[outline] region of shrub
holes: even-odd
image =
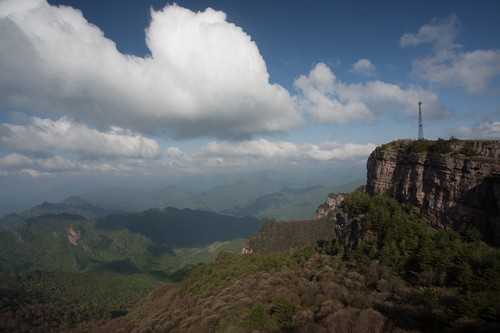
[[[254,304],[251,308],[247,318],[243,321],[243,325],[251,331],[255,330],[278,331],[279,327],[275,320],[271,316],[264,305],[260,303]]]
[[[296,306],[284,299],[277,299],[273,301],[271,309],[271,315],[278,325],[281,330],[292,330],[295,326],[294,318],[296,311]]]

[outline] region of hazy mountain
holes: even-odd
[[[85,193],[81,195],[84,199],[96,205],[124,211],[140,211],[152,208],[158,208],[169,207],[199,209],[214,211],[219,212],[239,206],[244,205],[263,195],[278,191],[285,186],[281,181],[275,180],[265,175],[259,175],[244,179],[240,178],[206,188],[193,190],[189,188],[191,186],[173,185],[159,188],[139,189],[135,189],[120,187],[111,187],[90,192]]]
[[[290,220],[294,219],[299,220],[312,218],[317,208],[328,194],[334,192],[349,192],[361,185],[364,181],[360,180],[337,186],[314,186],[303,188],[285,188],[280,191],[261,196],[245,205],[226,210],[223,212],[237,216],[246,216],[269,217],[284,220]]]
[[[305,186],[301,183],[293,185],[288,181],[266,174],[259,174],[244,179],[238,178],[227,183],[214,186],[200,192],[190,191],[181,186],[171,185],[164,188],[134,191],[116,187],[81,195],[88,201],[97,205],[123,211],[142,211],[154,207],[158,208],[167,207],[199,209],[240,216],[273,217],[280,219],[294,219],[309,218],[328,193],[350,191],[365,182],[361,177],[345,183],[325,182],[321,185]]]
[[[78,196],[71,196],[60,202],[56,203],[44,202],[41,204],[33,207],[19,214],[24,217],[33,217],[51,214],[61,214],[63,213],[80,215],[87,218],[95,218],[107,215],[115,211],[103,208],[99,206],[90,203]]]

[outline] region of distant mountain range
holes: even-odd
[[[280,220],[295,219],[307,219],[312,217],[316,208],[329,192],[349,191],[364,183],[362,178],[356,178],[356,174],[344,178],[346,183],[340,183],[338,177],[333,177],[329,180],[322,182],[313,182],[313,187],[300,180],[280,179],[280,175],[263,175],[254,175],[244,178],[239,177],[221,184],[209,186],[172,185],[161,187],[136,188],[121,186],[96,187],[91,191],[84,191],[73,193],[67,198],[61,201],[54,200],[54,195],[47,193],[47,197],[38,195],[39,199],[24,209],[14,209],[22,205],[23,200],[19,198],[10,212],[20,215],[32,217],[47,214],[55,214],[64,212],[83,216],[89,218],[94,218],[120,212],[138,212],[147,210],[151,208],[160,208],[171,207],[210,211],[239,216],[272,217]],[[9,212],[6,208],[0,208],[0,211]],[[62,189],[59,193],[68,193]],[[1,201],[4,206],[7,202]]]
[[[56,203],[44,202],[29,209],[0,218],[0,271],[26,271],[33,270],[78,272],[99,270],[125,272],[156,272],[160,274],[169,274],[189,264],[208,260],[214,257],[216,252],[225,248],[238,252],[244,239],[258,231],[261,223],[258,219],[262,217],[271,217],[282,220],[311,218],[315,210],[329,192],[348,191],[358,186],[360,182],[354,182],[337,187],[315,186],[304,188],[287,187],[275,191],[277,185],[271,182],[262,188],[253,182],[239,181],[226,186],[215,187],[208,191],[194,194],[170,187],[156,193],[156,201],[160,207],[171,204],[181,208],[170,207],[149,209],[136,212],[121,212],[116,205],[99,204],[81,197],[73,196]],[[139,192],[136,198],[143,198]]]
[[[63,213],[80,215],[90,219],[104,216],[115,212],[114,210],[108,209],[92,204],[78,196],[71,196],[59,203],[55,203],[43,202],[42,204],[35,206],[28,210],[24,211],[21,215],[27,217],[33,217],[50,214],[59,214]]]
[[[279,182],[267,178],[256,181],[255,179],[241,180],[224,185],[220,185],[202,192],[190,192],[175,186],[171,186],[157,190],[144,191],[135,193],[118,188],[112,188],[107,190],[81,195],[84,199],[97,205],[120,211],[142,211],[154,207],[162,208],[166,207],[187,208],[199,210],[204,210],[239,216],[271,217],[282,220],[293,219],[307,219],[312,217],[316,209],[323,201],[326,195],[332,192],[348,192],[363,184],[365,180],[361,179],[338,185],[322,185],[303,187],[296,187],[284,186]]]
[[[99,217],[108,210],[86,203],[83,199],[73,197],[58,204],[44,203],[17,215],[12,214],[0,219],[0,271],[11,272],[19,272],[36,270],[73,272],[108,271],[119,273],[145,273],[166,276],[187,265],[208,260],[224,249],[240,251],[243,239],[256,232],[260,226],[260,221],[252,217],[237,217],[199,210],[169,208],[161,209],[153,209],[136,213],[116,213]]]
[[[315,186],[303,188],[285,188],[280,191],[260,196],[242,206],[238,206],[222,211],[225,213],[237,216],[251,216],[275,218],[279,220],[300,220],[312,218],[318,206],[322,203],[329,193],[336,192],[350,192],[361,185],[361,181],[355,181],[339,186],[332,187],[322,186]]]
[[[112,213],[116,212],[115,210],[107,209],[90,203],[78,196],[71,196],[60,202],[56,203],[44,202],[29,209],[16,213],[12,213],[0,218],[0,229],[11,228],[19,225],[31,218],[47,215],[67,214],[78,215],[87,219],[93,219],[105,216]]]

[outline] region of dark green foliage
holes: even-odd
[[[263,253],[281,251],[285,251],[291,248],[297,248],[305,246],[315,247],[317,241],[322,240],[330,239],[334,237],[334,229],[331,223],[326,220],[313,221],[307,220],[303,221],[297,221],[279,222],[267,221],[262,227],[259,232],[250,238],[249,243],[250,247],[257,253]]]
[[[284,299],[279,298],[274,300],[270,305],[266,305],[259,303],[255,304],[251,307],[247,316],[243,321],[243,326],[251,330],[263,330],[273,332],[287,332],[293,330],[296,325],[294,321],[294,315],[296,314],[297,308],[295,305]]]
[[[246,237],[257,231],[260,226],[260,221],[255,218],[249,217],[242,218],[205,211],[186,209],[167,208],[162,210],[158,209],[152,209],[139,213],[122,214],[110,215],[99,220],[96,224],[96,229],[110,230],[125,229],[151,239],[154,243],[172,247],[187,247],[204,246],[217,241]]]
[[[455,292],[448,312],[452,318],[464,316],[486,320],[500,320],[499,304],[500,296],[500,250],[488,246],[478,240],[472,228],[467,232],[465,241],[457,232],[431,229],[410,207],[402,205],[390,198],[383,196],[372,196],[359,192],[350,195],[345,202],[345,209],[352,215],[364,214],[363,225],[364,232],[374,232],[376,236],[376,243],[372,243],[368,240],[361,242],[354,253],[373,259],[379,260],[392,268],[402,276],[412,283],[426,287],[454,288]],[[440,297],[421,297],[429,302],[429,306],[435,306]]]
[[[243,322],[243,326],[247,328],[252,331],[254,330],[277,331],[278,329],[278,325],[274,319],[270,314],[268,310],[264,304],[259,303],[253,305],[250,309],[249,313],[247,317]]]
[[[136,275],[122,276],[113,274],[95,273],[58,273],[32,272],[32,273],[16,275],[10,274],[0,274],[0,332],[20,332],[24,329],[35,330],[46,332],[57,331],[64,327],[71,327],[85,321],[100,319],[108,319],[126,314],[128,308],[159,284],[149,277],[142,275]]]
[[[273,319],[277,322],[279,328],[286,331],[295,328],[294,316],[297,310],[297,307],[289,301],[285,299],[277,299],[273,301],[271,309],[271,315]]]
[[[321,240],[317,242],[317,249],[319,253],[334,256],[340,253],[341,249],[339,242],[335,239],[331,240]]]

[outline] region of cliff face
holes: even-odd
[[[316,212],[314,219],[317,220],[328,217],[331,213],[336,211],[340,206],[344,200],[345,196],[344,192],[339,194],[330,194],[325,202],[319,206]]]
[[[500,245],[500,141],[467,141],[457,140],[419,141],[399,140],[379,147],[370,155],[367,165],[367,180],[366,191],[371,194],[386,193],[401,202],[410,203],[418,207],[434,225],[462,230],[470,225],[477,227],[488,241]]]

